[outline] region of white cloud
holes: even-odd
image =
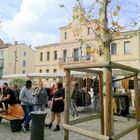
[[[6,17],[3,23],[4,25],[3,29],[7,36],[5,39],[7,38],[6,42],[10,42],[14,41],[12,39],[14,38],[21,43],[25,43],[35,45],[45,44],[52,43],[59,41],[59,27],[67,25],[71,16],[69,13],[74,5],[75,1],[76,0],[22,0],[22,3],[19,3],[19,1],[20,0],[15,0],[13,1],[18,1],[18,4],[22,5],[18,5],[18,9],[19,10],[14,10],[14,8],[17,9],[17,7],[12,6],[11,8],[8,0],[5,0],[5,2],[4,6],[6,7],[6,1],[7,1],[7,7],[8,7],[6,11],[8,10],[7,15],[10,13],[9,10],[12,14],[9,19],[6,15]],[[130,13],[126,10],[123,14],[125,18],[123,20],[124,23],[127,22],[127,18]],[[62,3],[66,6],[69,11],[69,12],[64,9],[61,9],[58,5]],[[91,4],[91,0],[84,0],[84,5],[89,5],[90,2]],[[121,8],[124,9],[128,7],[123,8],[124,3]],[[122,2],[120,2],[122,5],[123,0],[119,0]],[[138,2],[138,0],[133,1]],[[0,8],[1,10],[1,5]]]
[[[52,43],[58,41],[59,41],[58,29],[59,27],[64,25],[64,24],[69,21],[64,17],[68,16],[68,13],[63,12],[61,8],[59,6],[59,2],[56,3],[56,0],[23,0],[20,9],[20,11],[15,15],[13,19],[9,19],[5,21],[4,25],[4,29],[7,34],[12,38],[14,37],[17,40],[21,42],[29,43],[34,45],[48,43]],[[63,0],[59,1],[61,2]]]

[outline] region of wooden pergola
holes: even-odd
[[[109,61],[110,62],[94,62],[86,64],[76,64],[66,65],[64,66],[65,72],[65,81],[66,85],[65,90],[66,95],[65,96],[65,102],[64,121],[64,125],[63,123],[64,131],[64,140],[69,140],[69,131],[70,131],[92,138],[99,140],[117,140],[135,129],[137,129],[137,136],[138,140],[140,140],[140,111],[139,107],[140,107],[139,103],[138,84],[138,73],[140,73],[140,70],[129,66],[127,66],[113,62]],[[81,118],[76,120],[70,121],[69,118],[70,98],[70,74],[71,70],[97,74],[99,75],[99,86],[100,106],[100,115],[95,115],[89,116],[85,118]],[[134,87],[135,95],[136,121],[137,121],[134,125],[119,133],[114,135],[113,132],[114,132],[113,123],[112,103],[112,70],[115,69],[120,69],[131,72],[132,74],[126,78],[133,77],[134,77]],[[94,132],[93,132],[73,126],[75,124],[91,120],[100,117],[101,127],[101,134]],[[106,96],[105,110],[104,111],[103,94],[103,72],[100,70],[94,70],[90,68],[106,68],[105,82],[106,88],[105,94]],[[105,120],[104,118],[105,115]]]

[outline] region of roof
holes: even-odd
[[[8,47],[12,45],[9,43],[6,44],[2,44],[0,45],[0,49],[8,48]]]
[[[65,75],[65,73],[63,72],[59,72],[61,73],[34,73],[20,74],[16,74],[6,75],[2,76],[2,79],[15,78],[24,78],[22,77],[27,78],[25,77],[34,78],[55,78],[64,77]],[[80,72],[72,71],[71,74],[71,76],[76,77],[82,77],[91,76],[94,74],[88,74],[84,72]]]

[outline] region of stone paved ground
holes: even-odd
[[[23,131],[19,132],[12,133],[10,129],[9,122],[5,120],[4,119],[0,125],[0,140],[30,140],[30,136],[31,132],[24,133]],[[129,122],[126,118],[119,117],[115,117],[114,126],[115,130],[115,134],[116,133],[121,131],[135,122],[136,121],[132,119],[131,118]],[[93,131],[99,133],[100,133],[100,121],[101,120],[98,119],[94,120],[78,124],[75,126],[82,128]],[[63,140],[63,128],[61,128],[61,131],[57,132],[53,132],[53,128],[50,130],[46,128],[44,129],[45,133],[44,140]],[[70,135],[70,140],[90,140],[92,139],[76,134],[71,132]],[[120,139],[123,140],[135,140],[137,139],[136,134],[136,130],[134,131],[122,138]],[[80,111],[79,116],[81,117],[86,116],[92,114],[92,112],[86,112]],[[46,123],[49,122],[50,114],[49,110],[47,108],[47,111],[48,113],[45,121]],[[63,123],[63,118],[62,121]]]

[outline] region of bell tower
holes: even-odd
[[[80,19],[85,15],[85,11],[83,7],[83,0],[76,0],[75,7],[74,5],[73,12],[73,19],[78,18],[76,19]]]
[[[77,7],[81,7],[82,9],[83,5],[83,1],[81,0],[76,0],[76,2],[75,6]]]

